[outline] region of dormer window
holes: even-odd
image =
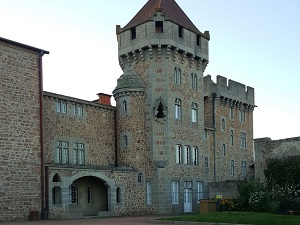
[[[163,33],[163,21],[156,21],[155,23],[156,33]]]
[[[182,26],[179,26],[178,29],[178,33],[180,38],[183,38],[183,34],[184,30]]]
[[[134,27],[130,29],[131,35],[131,40],[137,39],[136,38],[136,27]]]

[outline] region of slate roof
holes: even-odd
[[[176,0],[149,0],[142,8],[125,27],[121,29],[118,33],[131,28],[138,25],[150,20],[151,20],[152,13],[157,9],[162,9],[162,10],[165,14],[165,20],[169,20],[184,27],[185,28],[199,34],[201,34],[201,33],[180,7],[175,1]]]

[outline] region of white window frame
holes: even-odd
[[[198,108],[197,103],[193,102],[192,101],[191,111],[191,115],[192,113],[191,118],[192,122],[197,123],[198,116],[197,113],[198,115],[197,108]]]
[[[181,84],[181,69],[177,67],[175,67],[174,70],[174,83],[177,84]]]
[[[75,104],[74,107],[74,115],[83,116],[83,108],[81,104]]]
[[[197,182],[197,198],[198,202],[199,200],[203,199],[203,182]]]
[[[176,151],[175,149],[176,153],[176,163],[178,164],[182,164],[182,146],[178,144],[177,146],[176,144]]]
[[[242,177],[246,177],[247,173],[247,162],[245,161],[241,161],[241,175]]]
[[[181,100],[177,98],[175,100],[175,118],[177,119],[181,119],[182,117],[182,109]]]
[[[194,146],[192,149],[192,164],[194,165],[198,165],[199,164],[198,160],[198,156],[199,152],[198,148]]]
[[[173,206],[175,204],[179,204],[179,182],[177,181],[172,181],[171,194],[172,192],[172,202]]]
[[[191,150],[190,146],[185,146],[184,155],[184,164],[189,165],[191,164]]]
[[[150,182],[148,180],[146,183],[146,197],[147,205],[152,205],[152,186]]]

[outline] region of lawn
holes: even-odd
[[[259,225],[300,225],[300,216],[290,215],[283,215],[263,213],[247,212],[232,212],[226,211],[228,212],[214,212],[206,214],[181,215],[176,217],[166,218],[164,220],[180,221],[199,222],[205,222],[226,223],[246,224]]]

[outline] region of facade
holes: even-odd
[[[113,107],[110,102],[111,95],[100,93],[98,100],[92,102],[42,91],[41,80],[41,55],[48,52],[0,38],[0,56],[7,60],[0,60],[1,75],[0,104],[0,121],[1,127],[0,150],[0,221],[9,220],[25,220],[38,213],[42,218],[58,219],[79,218],[90,216],[112,216],[146,214],[162,214],[199,212],[199,200],[212,197],[217,194],[232,195],[232,189],[228,182],[233,182],[250,176],[250,165],[253,161],[253,127],[254,89],[217,75],[217,82],[212,81],[211,76],[202,76],[209,61],[208,45],[210,37],[208,31],[200,32],[176,3],[172,0],[149,0],[145,5],[125,27],[116,26],[119,64],[125,73],[118,79],[116,87],[112,93],[117,105]]]

